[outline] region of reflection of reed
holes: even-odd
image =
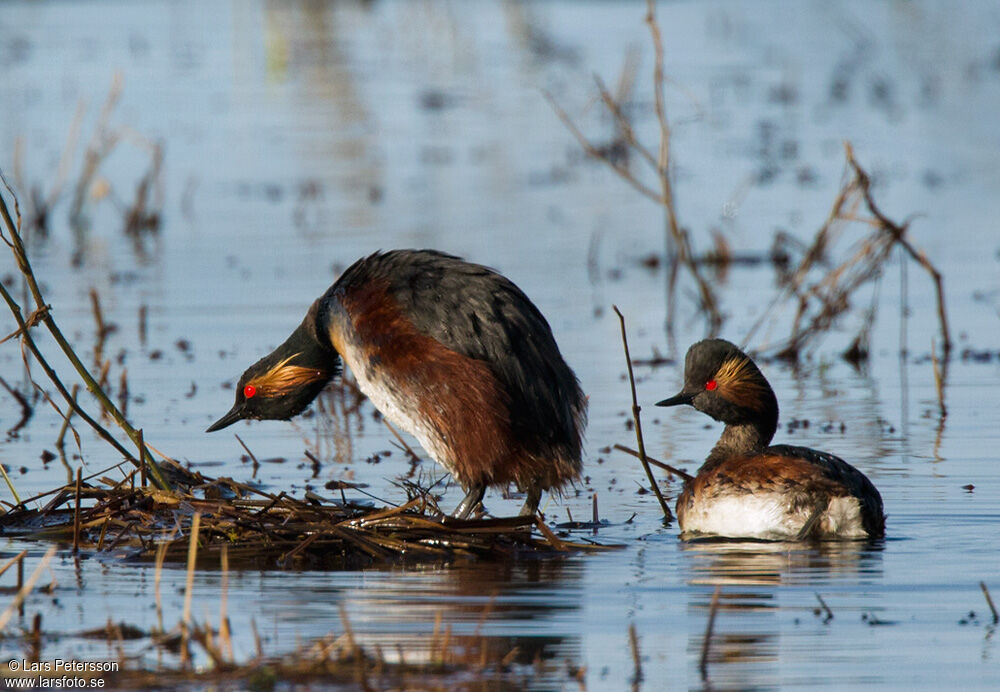
[[[327,388],[316,400],[315,438],[306,441],[307,448],[320,460],[332,459],[335,464],[342,465],[348,464],[354,460],[354,434],[363,432],[364,422],[361,411],[365,398],[355,386],[341,377]]]
[[[717,634],[713,639],[708,661],[712,663],[750,663],[773,662],[778,661],[778,633],[762,633],[758,634],[736,633]]]
[[[332,3],[292,3],[265,1],[264,27],[269,77],[275,82],[287,82],[293,87],[300,129],[310,134],[300,152],[317,170],[330,171],[332,166],[339,179],[338,186],[364,193],[347,195],[348,208],[338,210],[338,223],[354,228],[372,228],[374,220],[372,201],[380,197],[385,186],[383,167],[378,159],[373,123],[377,117],[368,106],[359,87],[359,75],[349,48],[356,39],[356,20],[351,9]],[[303,179],[298,185],[296,206],[293,216],[294,225],[307,235],[326,235],[330,228],[323,199],[324,184],[329,180],[325,175]]]
[[[706,626],[703,634],[697,627],[691,628],[687,648],[690,655],[700,652],[699,661],[699,671],[706,690],[717,686],[743,689],[746,682],[741,668],[719,669],[716,664],[773,664],[779,660],[779,633],[775,624],[774,631],[747,631],[735,632],[727,631],[727,613],[737,614],[764,613],[766,623],[771,621],[770,613],[776,611],[776,606],[767,602],[774,597],[770,594],[755,592],[734,592],[717,586],[709,599],[705,592],[698,592],[687,607],[697,618],[706,617]],[[748,618],[741,616],[740,621],[745,623]],[[762,679],[758,672],[753,679]]]
[[[800,584],[812,582],[816,575],[877,574],[881,572],[881,544],[862,541],[836,541],[808,544],[785,542],[769,542],[706,540],[684,542],[678,547],[691,557],[688,583],[719,585],[755,585]]]
[[[441,660],[443,650],[454,656],[535,666],[534,675],[545,677],[560,675],[564,679],[566,667],[580,666],[580,638],[564,636],[565,631],[577,631],[565,622],[580,618],[579,582],[582,572],[575,563],[561,560],[536,561],[473,563],[443,569],[435,568],[373,573],[362,585],[337,592],[337,601],[347,604],[354,637],[365,650],[379,650],[386,662],[420,664]],[[315,617],[315,603],[330,602],[328,586],[321,590],[295,590],[304,617]],[[281,603],[281,619],[295,618],[296,607]],[[558,634],[545,636],[552,620],[559,620]]]

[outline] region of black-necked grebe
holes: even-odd
[[[731,342],[714,338],[693,344],[686,355],[683,391],[656,404],[660,406],[688,404],[727,425],[696,477],[687,481],[675,507],[683,537],[711,536],[779,540],[817,538],[874,538],[884,536],[885,518],[880,493],[863,473],[836,456],[808,448],[783,445],[769,446],[778,422],[778,403],[771,387],[754,362]]]
[[[370,255],[354,263],[310,308],[303,322],[279,348],[247,369],[239,380],[234,407],[207,430],[213,432],[242,419],[288,419],[302,412],[339,371],[341,359],[351,369],[361,390],[388,419],[415,436],[427,452],[460,483],[467,493],[454,514],[465,519],[481,501],[488,486],[506,486],[512,482],[527,495],[521,514],[535,514],[543,490],[558,490],[579,477],[586,402],[574,373],[562,358],[546,319],[518,287],[495,271],[436,251],[398,250]]]

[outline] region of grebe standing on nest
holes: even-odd
[[[495,271],[439,252],[427,250],[398,250],[370,255],[354,263],[312,306],[301,324],[278,349],[248,368],[238,382],[234,407],[207,431],[219,430],[241,419],[288,419],[302,412],[346,363],[362,391],[385,417],[417,438],[425,450],[461,484],[466,493],[454,515],[466,519],[481,501],[487,487],[505,487],[512,482],[527,495],[521,515],[535,514],[543,490],[558,490],[579,477],[586,402],[575,375],[562,358],[546,319],[518,287]]]
[[[688,404],[726,425],[721,437],[694,478],[687,481],[675,507],[683,537],[711,536],[779,540],[817,538],[876,538],[884,536],[885,519],[881,496],[865,474],[834,455],[807,448],[786,445],[768,446],[778,426],[778,405],[774,392],[754,362],[731,342],[712,338],[693,344],[686,355],[683,391],[658,403],[658,407]]]

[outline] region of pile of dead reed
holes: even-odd
[[[347,499],[342,488],[340,499],[332,500],[310,493],[302,500],[280,493],[275,495],[227,478],[212,479],[185,472],[190,486],[175,482],[171,491],[135,484],[135,473],[118,482],[105,476],[78,481],[21,502],[0,517],[0,534],[25,539],[71,543],[75,549],[137,559],[153,559],[159,551],[166,551],[162,559],[182,561],[186,557],[195,517],[199,517],[198,556],[206,564],[217,565],[224,546],[233,562],[248,567],[289,569],[312,568],[353,568],[380,563],[405,562],[450,562],[458,560],[553,556],[575,551],[604,549],[603,545],[562,540],[538,517],[521,517],[456,520],[441,511],[430,494],[420,494],[399,507],[379,508]],[[182,470],[177,466],[172,475],[179,476]],[[532,533],[537,526],[542,536]]]

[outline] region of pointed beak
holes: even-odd
[[[695,394],[682,391],[674,396],[656,403],[655,405],[665,407],[686,404],[691,405]]]
[[[242,410],[240,406],[236,405],[224,416],[207,428],[206,432],[212,432],[220,430],[227,427],[236,422],[244,418]]]

